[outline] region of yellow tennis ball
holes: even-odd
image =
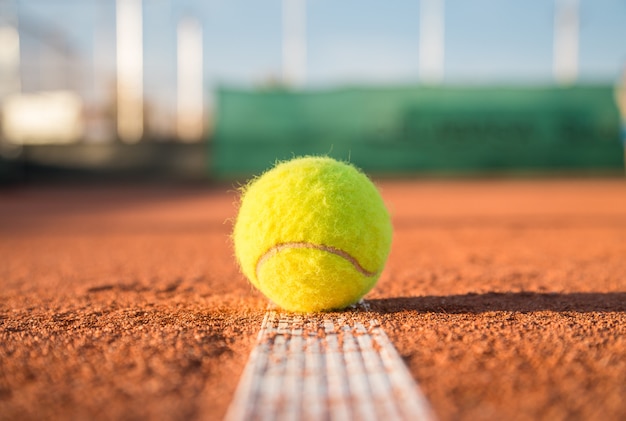
[[[389,214],[377,189],[367,177],[353,166],[327,157],[304,157],[281,163],[250,183],[243,189],[239,211],[233,234],[236,257],[243,273],[251,283],[276,304],[286,310],[298,312],[310,312],[342,309],[357,302],[374,286],[382,271],[390,250],[392,230]]]

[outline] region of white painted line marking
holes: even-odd
[[[308,322],[307,327],[305,359],[304,386],[303,407],[302,409],[303,419],[317,420],[322,419],[325,413],[324,406],[325,398],[327,391],[327,386],[325,380],[318,374],[326,371],[325,360],[320,347],[320,341],[318,337],[315,324]]]
[[[385,332],[379,325],[377,321],[371,322],[372,330],[372,336],[380,348],[380,356],[389,378],[394,395],[397,396],[396,402],[401,401],[400,409],[404,418],[409,419],[432,419],[428,403],[423,396],[417,389],[417,386],[403,361],[389,340]]]
[[[373,339],[362,324],[359,323],[355,325],[355,330],[357,334],[357,338],[368,376],[369,383],[372,390],[372,395],[376,400],[374,404],[377,410],[376,413],[379,418],[388,417],[388,419],[401,419],[397,407],[395,403],[390,381],[380,358],[379,354],[373,347]]]
[[[354,410],[354,415],[359,419],[366,421],[374,421],[376,418],[375,409],[371,400],[372,395],[370,389],[368,375],[366,371],[356,342],[352,334],[350,326],[342,325],[343,335],[343,350],[349,387]]]
[[[323,356],[326,360],[326,372],[317,373],[317,376],[323,377],[325,374],[328,387],[328,393],[324,400],[325,406],[322,408],[324,412],[330,413],[332,419],[343,420],[348,420],[350,416],[347,400],[349,396],[347,377],[343,363],[343,358],[339,346],[334,324],[331,320],[324,321],[324,340],[319,339]]]
[[[329,315],[322,319],[270,310],[265,316],[256,347],[253,349],[226,417],[229,421],[252,420],[424,420],[431,421],[435,419],[426,401],[401,358],[376,320],[366,327],[359,323],[340,318],[333,318]]]

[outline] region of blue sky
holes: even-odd
[[[198,18],[203,24],[205,81],[209,90],[221,83],[247,85],[258,85],[281,75],[281,0],[144,0],[144,52],[146,94],[158,100],[172,99],[175,79],[175,30],[178,19],[189,14]],[[419,0],[308,0],[308,83],[312,86],[332,86],[348,84],[397,84],[418,82]],[[552,83],[552,49],[554,2],[549,0],[446,0],[445,74],[444,83]],[[102,75],[112,74],[114,67],[114,0],[18,0],[19,19],[45,24],[62,31],[84,60],[90,63],[94,54],[94,39],[101,40],[96,49]],[[580,80],[584,82],[614,82],[626,64],[626,0],[580,0],[581,9],[580,56]]]

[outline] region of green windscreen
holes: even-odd
[[[541,87],[434,87],[409,86],[400,88],[350,88],[331,90],[294,92],[283,90],[243,90],[224,88],[218,89],[216,129],[211,147],[211,172],[218,177],[247,175],[261,172],[276,161],[309,154],[327,155],[352,162],[367,172],[400,174],[413,173],[479,173],[517,171],[613,170],[623,168],[624,157],[619,137],[619,117],[611,86]]]

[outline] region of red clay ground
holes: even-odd
[[[234,192],[215,188],[98,187],[47,187],[0,191],[0,420],[48,420],[220,419],[226,411],[260,326],[267,302],[238,274],[228,237],[237,199]],[[379,184],[393,216],[395,232],[392,254],[378,286],[368,297],[375,317],[380,320],[441,420],[626,420],[626,181],[620,180],[503,181],[384,181]]]

